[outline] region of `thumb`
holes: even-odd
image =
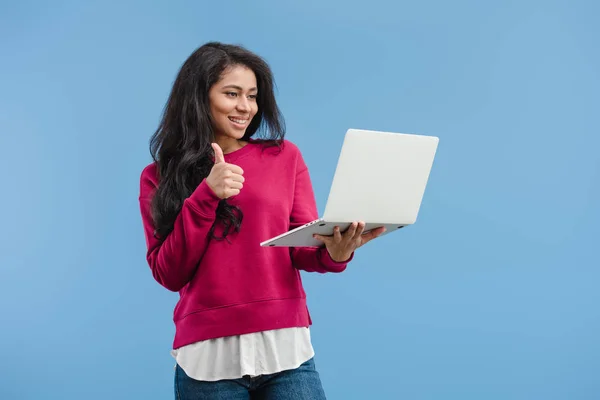
[[[223,151],[217,143],[212,143],[212,147],[214,151],[215,159],[215,164],[221,163],[225,163]]]

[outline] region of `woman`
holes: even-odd
[[[315,236],[325,244],[320,248],[261,248],[259,242],[318,218],[309,173],[298,148],[284,138],[284,124],[273,93],[273,79],[269,66],[258,56],[241,47],[210,42],[195,51],[183,65],[175,81],[160,124],[151,141],[151,151],[154,162],[144,169],[141,176],[140,206],[148,249],[147,259],[154,278],[167,289],[179,292],[180,298],[174,310],[175,334],[172,353],[177,363],[175,370],[175,391],[177,399],[324,399],[325,395],[314,362],[309,327],[311,323],[299,270],[323,273],[344,271],[357,248],[381,234],[382,230],[365,233],[363,222],[355,223],[343,234],[337,228],[333,236]]]

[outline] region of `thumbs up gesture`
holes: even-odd
[[[244,179],[243,174],[243,170],[238,166],[233,164],[229,164],[225,162],[223,151],[217,143],[212,143],[215,156],[215,162],[210,173],[206,179],[208,185],[219,198],[225,199],[239,194],[243,186]]]

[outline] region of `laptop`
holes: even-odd
[[[437,149],[439,138],[433,136],[349,129],[345,135],[323,217],[264,241],[260,246],[299,247],[321,247],[323,243],[313,238],[313,234],[332,235],[335,226],[339,226],[343,233],[353,221],[365,221],[365,232],[385,225],[387,234],[415,223],[418,215]]]

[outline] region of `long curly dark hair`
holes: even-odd
[[[182,66],[177,76],[164,109],[161,121],[150,141],[150,153],[157,166],[159,183],[152,202],[152,214],[155,226],[155,236],[164,239],[171,231],[185,200],[209,174],[213,165],[211,143],[215,140],[209,102],[209,91],[213,85],[219,81],[224,71],[229,67],[239,65],[244,66],[252,70],[256,76],[258,88],[257,100],[258,110],[248,127],[242,140],[247,141],[255,135],[267,146],[275,145],[280,146],[283,142],[285,131],[284,120],[275,98],[273,75],[269,66],[261,57],[240,46],[211,42],[196,49]],[[243,216],[242,210],[221,199],[216,210],[217,218],[210,231],[210,238],[223,239],[233,230],[239,231]],[[222,236],[216,237],[213,232],[217,223],[222,223],[224,227]]]

